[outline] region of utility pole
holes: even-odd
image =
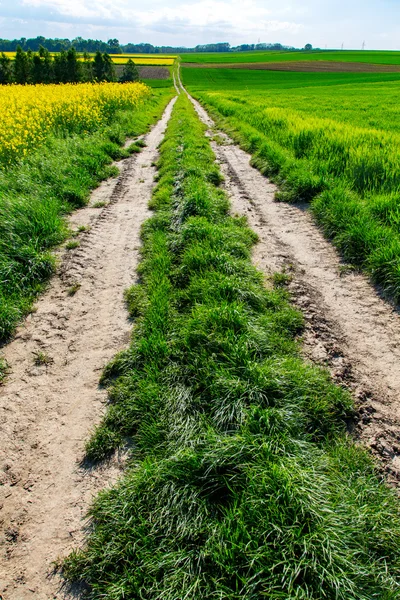
[[[366,46],[365,41],[363,41],[362,48],[362,50],[365,50],[365,44]]]
[[[342,43],[341,48],[342,52],[344,48],[344,43]]]

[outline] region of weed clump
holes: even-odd
[[[54,363],[54,359],[51,357],[46,353],[42,351],[37,351],[32,353],[34,357],[33,360],[35,366],[49,366],[49,365]]]

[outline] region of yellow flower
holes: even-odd
[[[21,85],[0,86],[0,113],[3,117],[0,121],[0,165],[9,165],[28,152],[45,143],[47,137],[53,133],[69,134],[76,132],[88,133],[111,121],[117,110],[133,109],[151,95],[151,89],[142,83],[128,83],[123,85],[116,83],[103,83],[99,84],[86,83],[82,84],[48,85]]]

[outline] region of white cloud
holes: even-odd
[[[301,0],[167,0],[147,0],[143,3],[136,0],[12,0],[0,0],[0,13],[2,37],[34,37],[41,34],[50,37],[96,37],[100,39],[119,38],[122,43],[144,41],[157,45],[167,44],[193,46],[197,44],[226,41],[232,44],[263,42],[276,42],[301,47],[308,42],[321,47],[339,47],[343,41],[347,48],[360,48],[364,39],[368,48],[397,48],[400,42],[400,0]]]
[[[271,10],[253,0],[210,0],[158,7],[146,10],[133,8],[124,0],[113,0],[109,2],[90,0],[23,0],[23,6],[38,9],[47,9],[51,15],[59,14],[64,17],[74,19],[84,19],[86,22],[91,19],[95,22],[106,21],[127,26],[131,24],[143,30],[156,30],[164,26],[170,29],[175,26],[179,29],[186,27],[192,30],[202,28],[234,31],[243,35],[264,32],[283,32],[298,33],[302,28],[302,24],[289,20],[281,20],[271,17]]]

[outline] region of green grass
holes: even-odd
[[[117,169],[110,164],[112,160],[130,155],[121,147],[127,136],[137,136],[147,131],[151,124],[158,119],[172,94],[170,90],[155,91],[153,98],[136,110],[119,113],[112,124],[96,132],[83,135],[74,134],[66,137],[51,137],[41,149],[31,154],[17,165],[6,170],[0,170],[0,341],[7,339],[13,332],[20,319],[30,310],[33,302],[54,270],[55,261],[50,249],[63,241],[68,234],[64,216],[75,208],[86,204],[91,189],[97,186],[101,180],[117,173]]]
[[[253,155],[253,165],[280,186],[278,199],[292,202],[301,201],[310,202],[312,211],[328,237],[332,239],[346,261],[364,269],[395,302],[400,300],[400,223],[398,198],[400,190],[400,141],[398,96],[400,85],[398,81],[363,83],[363,79],[351,75],[349,84],[334,85],[320,74],[314,74],[317,85],[310,85],[309,74],[302,78],[298,72],[292,80],[294,84],[291,89],[285,89],[288,74],[275,74],[275,88],[266,76],[263,84],[244,90],[247,75],[244,70],[241,90],[232,77],[231,85],[224,80],[214,81],[214,90],[206,80],[202,90],[201,78],[192,73],[196,70],[182,69],[184,81],[194,94],[208,109],[219,125]],[[222,74],[229,80],[229,73]]]
[[[65,248],[68,250],[72,250],[77,248],[80,246],[80,242],[77,240],[71,240],[66,243]]]
[[[91,599],[202,600],[284,600],[394,600],[400,593],[400,516],[397,496],[383,484],[366,452],[353,444],[346,434],[346,420],[353,412],[348,393],[333,385],[324,371],[302,362],[295,337],[302,329],[302,316],[290,306],[281,276],[278,289],[264,287],[262,275],[251,265],[251,250],[257,239],[243,218],[231,217],[226,195],[218,186],[221,177],[204,130],[185,95],[179,96],[161,148],[158,183],[152,199],[153,216],[143,227],[143,258],[140,269],[141,283],[127,291],[126,300],[136,322],[130,349],[118,355],[105,371],[101,382],[109,386],[110,409],[87,445],[88,458],[100,459],[127,442],[131,448],[130,466],[116,487],[99,495],[90,513],[92,521],[87,546],[71,554],[63,566],[66,577],[87,583]]]
[[[36,367],[37,366],[49,366],[49,365],[54,363],[54,359],[46,353],[42,351],[36,351],[38,352],[33,352],[33,361]]]
[[[155,89],[165,88],[169,88],[173,85],[173,81],[169,78],[170,79],[146,79],[140,80],[148,86]]]
[[[246,91],[251,94],[265,92],[272,90],[294,90],[298,93],[309,87],[329,87],[329,93],[332,86],[349,85],[356,86],[363,84],[377,82],[400,82],[400,73],[311,73],[249,70],[220,68],[201,69],[193,67],[185,67],[181,69],[182,82],[193,91],[218,91],[227,90]],[[371,100],[370,96],[366,96],[365,101]],[[380,110],[384,111],[384,105]]]
[[[311,61],[357,62],[361,63],[399,65],[400,63],[400,51],[366,51],[346,50],[342,51],[338,50],[315,50],[313,51],[253,51],[221,53],[194,53],[182,54],[181,59],[182,63],[216,64],[241,63],[274,62]]]

